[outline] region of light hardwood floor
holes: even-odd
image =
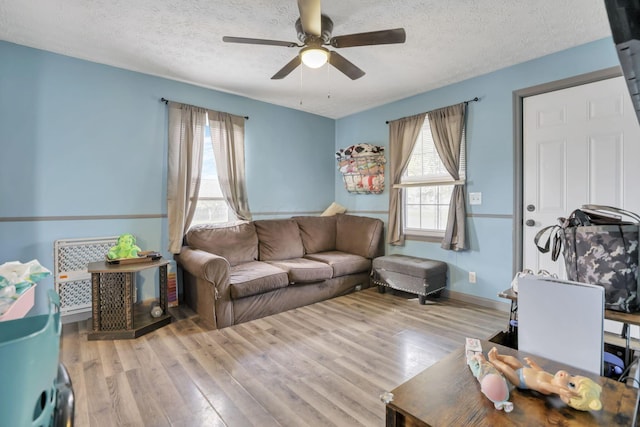
[[[430,301],[423,307],[416,300],[390,294],[379,294],[374,288],[224,329],[210,331],[200,327],[198,316],[184,307],[173,309],[174,323],[134,340],[87,341],[87,321],[63,325],[61,357],[71,376],[76,399],[75,418],[77,426],[384,426],[385,405],[379,399],[380,394],[393,389],[463,344],[465,337],[487,338],[507,325],[508,313],[445,299]]]

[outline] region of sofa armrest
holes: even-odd
[[[384,224],[380,219],[344,214],[337,215],[336,230],[336,249],[343,252],[359,255],[366,258],[372,259],[384,254],[384,236],[383,238]]]
[[[183,246],[180,253],[174,257],[182,268],[198,279],[202,279],[210,283],[215,289],[215,299],[230,299],[230,293],[229,284],[230,264],[225,258],[205,251],[191,248],[187,246]]]

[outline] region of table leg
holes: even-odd
[[[386,427],[398,427],[403,425],[400,414],[388,406],[386,408],[386,421],[385,423]]]
[[[126,329],[131,331],[134,327],[133,317],[133,286],[135,286],[134,273],[124,273],[124,285],[125,287],[124,292],[126,324]]]
[[[632,360],[632,351],[630,347],[630,328],[628,328],[626,336],[626,342],[625,355],[627,366],[631,364]]]
[[[100,273],[91,273],[92,291],[92,327],[93,331],[99,331],[101,322],[100,303]]]
[[[160,306],[163,311],[163,313],[167,314],[168,304],[168,282],[167,265],[164,265],[159,268],[159,288]]]
[[[625,339],[625,343],[624,360],[625,367],[629,366],[632,360],[631,356],[630,343],[630,328],[629,324],[625,323],[624,322],[622,328],[621,333],[621,337]]]
[[[517,321],[517,301],[511,299],[510,316],[508,331],[511,334],[515,333],[515,328],[514,321]]]

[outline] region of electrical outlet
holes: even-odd
[[[475,272],[469,272],[469,283],[476,283],[477,279],[476,274]]]
[[[469,198],[469,204],[472,205],[481,205],[482,203],[482,193],[480,192],[472,192],[468,194]]]

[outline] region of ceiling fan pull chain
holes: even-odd
[[[303,77],[302,79],[303,72],[303,68],[305,67],[300,67],[300,80],[299,89],[300,97],[300,101],[299,105],[302,106],[303,104],[303,98],[302,83]]]
[[[330,69],[329,64],[326,64],[327,74],[327,99],[331,99],[331,88]]]

